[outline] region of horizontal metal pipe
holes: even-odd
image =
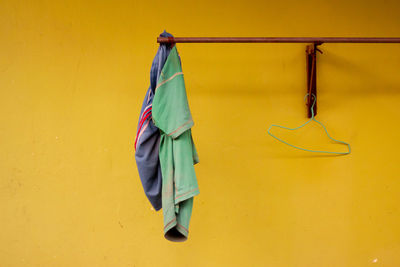
[[[319,44],[324,43],[400,43],[400,38],[396,37],[158,37],[157,40],[158,43],[315,43]]]

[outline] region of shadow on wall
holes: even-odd
[[[189,54],[184,59],[185,71],[190,83],[188,87],[194,93],[209,94],[208,88],[213,87],[212,95],[240,95],[244,94],[253,96],[280,95],[295,91],[306,92],[306,64],[304,47],[298,47],[294,50],[286,47],[274,48],[275,53],[272,57],[263,53],[264,49],[259,48],[260,56],[253,54],[246,57],[249,47],[240,49],[241,55],[234,55],[238,51],[220,51],[220,56],[211,62],[200,55],[194,56]],[[400,66],[400,51],[386,50],[379,46],[367,47],[357,50],[357,47],[341,47],[332,52],[332,47],[322,45],[323,54],[318,54],[317,63],[317,90],[332,94],[361,94],[366,95],[383,94],[400,94],[400,79],[396,72]],[[218,76],[221,71],[232,75]],[[199,68],[192,68],[195,61]],[[382,70],[394,70],[389,73]],[[252,77],[246,80],[241,77]],[[207,84],[210,79],[213,84]],[[352,57],[348,56],[350,51]]]

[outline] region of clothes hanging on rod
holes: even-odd
[[[152,205],[163,210],[164,226],[164,237],[171,241],[179,242],[187,240],[190,219],[192,213],[193,199],[199,192],[194,166],[199,160],[192,136],[191,129],[194,124],[188,104],[180,58],[176,46],[172,45],[171,47],[159,47],[160,55],[155,62],[157,72],[157,80],[155,85],[155,76],[152,76],[152,83],[142,108],[138,129],[136,147],[136,156],[140,173],[145,174],[141,179],[147,195],[152,195]],[[146,191],[147,182],[157,194],[153,195],[151,190]],[[142,133],[147,133],[144,124],[152,127],[144,137]],[[146,172],[140,171],[142,167],[146,167]],[[159,188],[161,178],[161,195]],[[170,35],[164,31],[163,35]]]
[[[166,238],[173,241],[183,241],[187,239],[189,223],[192,211],[193,197],[199,193],[193,165],[199,162],[191,133],[193,122],[188,104],[179,55],[174,43],[313,43],[306,49],[308,64],[308,79],[310,86],[306,96],[310,119],[299,127],[291,128],[274,124],[268,129],[268,133],[277,140],[297,149],[310,152],[347,155],[351,153],[351,147],[348,143],[332,138],[323,124],[315,119],[316,97],[316,51],[321,51],[316,47],[324,43],[400,43],[400,38],[394,37],[174,37],[165,31],[156,39],[161,45],[153,61],[151,72],[151,83],[143,103],[140,115],[135,143],[135,156],[140,176],[146,196],[156,210],[163,209],[164,221],[164,233]],[[322,126],[329,138],[333,141],[347,146],[348,152],[339,152],[308,149],[293,145],[277,137],[271,133],[271,127],[277,127],[289,130],[298,130],[312,121],[314,121]]]

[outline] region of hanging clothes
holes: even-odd
[[[163,68],[156,87],[155,95],[153,101],[152,116],[155,126],[159,128],[161,133],[160,148],[159,156],[163,178],[162,185],[162,205],[164,221],[164,234],[166,239],[173,241],[185,241],[188,236],[189,221],[191,216],[194,196],[200,194],[194,169],[194,164],[199,162],[197,152],[192,138],[191,129],[194,124],[188,104],[181,63],[176,47],[175,45],[171,51]]]
[[[135,157],[138,170],[144,191],[147,197],[156,211],[162,208],[162,175],[159,160],[159,154],[160,132],[151,119],[152,115],[152,105],[157,82],[159,79],[162,69],[171,50],[172,46],[168,44],[160,44],[159,48],[152,63],[150,74],[150,84],[143,102],[139,118],[135,143]],[[159,35],[161,37],[174,37],[165,31]]]
[[[173,241],[187,241],[189,224],[193,205],[193,197],[200,193],[193,165],[199,162],[197,153],[190,130],[194,123],[189,108],[179,55],[174,44],[161,44],[152,63],[150,75],[150,86],[144,99],[140,113],[135,144],[135,157],[140,177],[145,193],[155,210],[163,209],[164,225],[164,235],[166,239]],[[159,37],[173,37],[172,35],[164,31]]]

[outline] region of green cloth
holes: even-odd
[[[199,193],[197,181],[193,165],[199,162],[198,157],[191,134],[191,128],[194,124],[190,113],[179,55],[175,45],[169,54],[158,81],[152,107],[152,116],[154,123],[160,130],[161,135],[159,153],[162,175],[162,205],[164,221],[164,235],[166,239],[173,241],[183,241],[187,239],[189,225],[193,204],[193,197]]]

